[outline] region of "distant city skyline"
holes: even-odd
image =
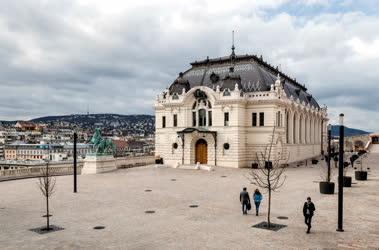
[[[305,85],[321,104],[328,105],[330,122],[336,125],[339,113],[345,113],[346,126],[375,132],[379,131],[379,105],[377,101],[379,90],[379,36],[376,31],[379,24],[379,7],[373,1],[285,0],[245,1],[188,1],[184,3],[168,0],[143,2],[111,0],[107,1],[93,0],[33,1],[22,0],[18,1],[5,1],[0,4],[0,120],[27,120],[43,116],[93,113],[138,114],[154,115],[153,104],[156,95],[171,84],[183,69],[190,68],[189,61],[230,55],[231,31],[235,29],[236,54],[262,54],[265,61],[280,66],[282,71]]]

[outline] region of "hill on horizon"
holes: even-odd
[[[20,121],[42,122],[50,122],[59,120],[63,121],[67,121],[79,119],[83,118],[94,119],[115,118],[153,118],[154,116],[155,115],[141,114],[136,114],[126,115],[110,113],[97,113],[95,114],[81,114],[59,115],[52,115],[39,117],[27,120],[28,119],[22,120],[23,119],[13,120],[0,120],[1,123],[8,124],[14,124]]]
[[[345,129],[344,134],[346,136],[352,136],[363,135],[370,134],[373,132],[368,132],[363,130],[352,128],[346,127],[345,125]],[[339,137],[339,131],[340,125],[332,125],[332,137]]]

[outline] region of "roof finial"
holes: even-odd
[[[234,40],[234,29],[232,32],[232,48],[231,46],[232,52],[232,56],[235,56],[235,52],[234,49],[235,51]]]
[[[232,52],[230,57],[231,59],[231,63],[233,66],[235,57],[235,53],[234,49],[235,51],[234,40],[234,29],[232,32],[232,48],[231,46]]]

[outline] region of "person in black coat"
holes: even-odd
[[[242,210],[243,214],[247,214],[248,207],[250,203],[250,199],[249,194],[246,187],[245,188],[244,186],[243,191],[240,192],[240,201],[242,205]]]
[[[312,218],[314,214],[315,208],[315,206],[313,202],[312,202],[310,197],[308,197],[306,202],[304,203],[303,210],[303,214],[305,218],[305,224],[308,226],[307,233],[310,233],[311,223]]]

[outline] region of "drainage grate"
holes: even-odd
[[[105,226],[96,226],[92,228],[95,230],[100,230],[105,229]]]
[[[35,232],[39,234],[44,234],[58,231],[63,230],[65,229],[62,227],[57,226],[53,225],[50,225],[49,230],[46,229],[46,226],[41,227],[32,229],[30,229],[30,231]]]
[[[228,177],[224,175],[222,176],[220,177],[223,178]]]
[[[197,208],[199,206],[194,204],[189,206],[191,208]]]
[[[171,179],[171,181],[176,181],[176,179]]]
[[[43,215],[42,217],[46,218],[47,216],[47,215]],[[50,213],[48,216],[51,217],[53,216],[51,215]]]
[[[285,216],[278,216],[277,219],[286,220],[289,218]]]
[[[147,189],[146,188],[145,192],[151,192],[153,190]]]
[[[156,212],[153,210],[148,210],[144,212],[147,214],[152,214]]]

